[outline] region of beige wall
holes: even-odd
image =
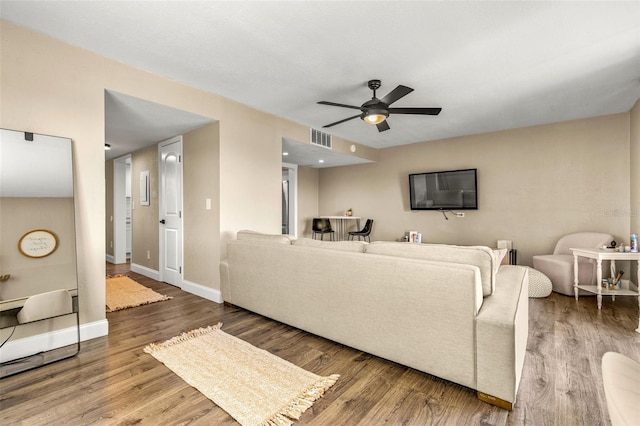
[[[63,43],[46,36],[1,21],[0,104],[3,108],[0,117],[0,127],[67,137],[73,140],[74,157],[79,284],[82,297],[80,308],[82,324],[105,319],[104,281],[105,271],[105,181],[104,136],[105,127],[104,94],[105,89],[114,91],[219,120],[219,222],[220,232],[208,242],[210,253],[216,254],[216,247],[224,257],[225,240],[233,237],[238,229],[248,228],[275,233],[280,232],[281,210],[281,141],[284,136],[307,141],[308,128],[249,108],[215,95],[183,85]],[[149,239],[149,248],[140,247],[133,260],[138,262],[140,254],[157,247],[157,231],[145,231]],[[155,226],[158,218],[149,210],[144,220]],[[133,220],[144,214],[137,204]],[[218,258],[210,261],[217,264]]]
[[[319,181],[319,214],[337,214],[352,206],[356,216],[370,217],[375,220],[372,237],[377,240],[396,240],[407,230],[422,231],[424,241],[440,243],[495,245],[498,239],[512,240],[518,252],[520,264],[530,264],[533,254],[550,253],[559,237],[567,233],[589,230],[613,233],[621,241],[629,241],[629,216],[622,217],[614,212],[629,209],[630,174],[628,162],[624,161],[629,151],[629,113],[613,115],[499,132],[416,144],[380,150],[378,163],[321,170]],[[408,173],[459,169],[478,168],[478,211],[467,211],[464,218],[451,217],[446,221],[440,212],[411,211],[409,207]]]
[[[220,201],[219,168],[219,123],[214,123],[183,135],[183,185],[185,190],[183,195],[184,219],[184,279],[190,282],[213,288],[219,289],[219,266],[217,260],[221,258],[217,238],[220,234],[220,214],[219,205]],[[211,199],[211,210],[206,210],[206,199]],[[211,244],[213,240],[217,244]]]
[[[132,222],[131,226],[132,232],[131,263],[156,271],[159,269],[159,222],[158,199],[158,149],[156,144],[131,153],[131,170]],[[139,176],[142,171],[149,171],[149,206],[140,205],[140,193]]]
[[[319,212],[318,205],[319,175],[319,169],[310,167],[298,166],[298,237],[312,238],[311,226],[313,218],[318,216]]]

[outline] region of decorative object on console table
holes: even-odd
[[[352,209],[350,207],[347,211],[346,209],[346,216],[351,217],[353,213]]]
[[[422,243],[422,235],[420,232],[416,231],[407,231],[400,240],[402,242],[418,243]]]
[[[513,244],[511,240],[497,240],[497,249],[507,249],[508,256],[505,257],[505,262],[508,262],[509,265],[517,265],[517,250],[513,249]]]

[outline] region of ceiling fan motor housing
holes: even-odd
[[[374,91],[380,88],[381,86],[381,80],[377,79],[373,79],[375,80],[370,80],[368,81],[368,85],[369,89],[374,90]],[[374,92],[374,96],[375,98],[375,94]]]

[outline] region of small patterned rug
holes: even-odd
[[[220,324],[190,331],[160,344],[151,344],[144,348],[145,352],[150,354],[224,410],[243,426],[253,425],[286,426],[291,425],[327,391],[340,377],[336,374],[325,377],[316,375],[222,331]]]
[[[160,294],[138,283],[126,275],[119,275],[106,278],[106,306],[107,312],[111,312],[152,303],[171,299],[171,297]]]

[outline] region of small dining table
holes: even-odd
[[[336,240],[342,241],[347,239],[349,226],[349,220],[356,220],[356,226],[357,230],[360,230],[360,221],[361,217],[353,216],[320,216],[320,218],[324,218],[328,219],[336,224],[334,230],[336,234]]]

